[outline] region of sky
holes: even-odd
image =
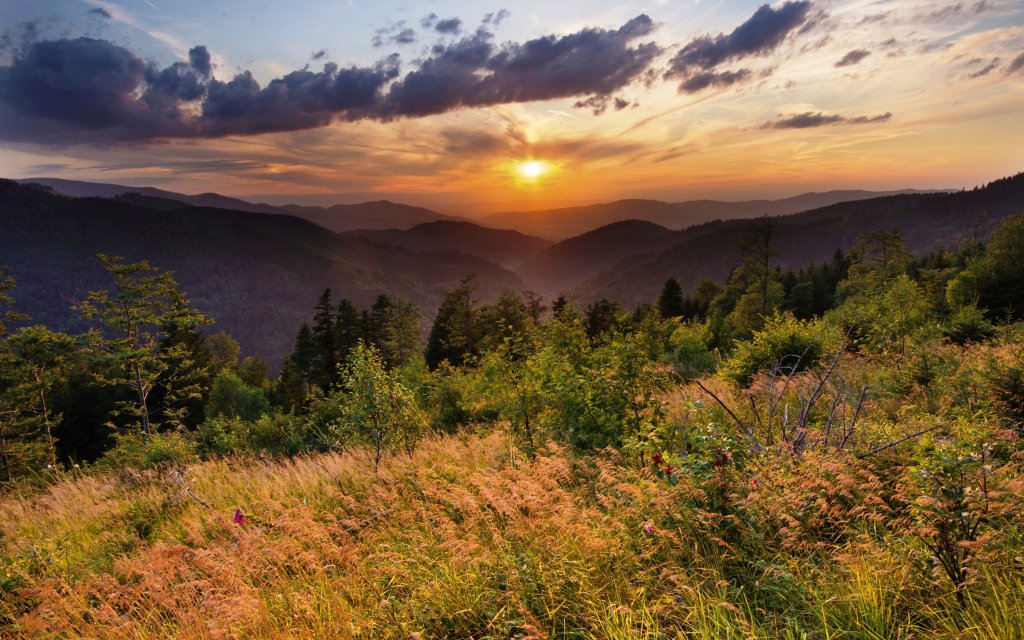
[[[968,188],[1024,170],[1024,0],[792,0],[772,3],[699,0],[469,2],[465,1],[39,0],[0,0],[0,177],[50,177],[155,187],[188,193],[214,192],[266,202],[324,204],[385,198],[462,213],[559,206],[628,198],[741,200],[837,189]]]

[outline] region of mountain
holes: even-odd
[[[114,198],[128,194],[137,194],[143,197],[155,198],[166,201],[176,201],[198,207],[211,207],[239,211],[261,213],[288,213],[284,210],[267,204],[252,203],[214,193],[206,193],[195,195],[188,195],[151,187],[136,187],[114,184],[68,180],[55,178],[29,178],[16,181],[22,184],[36,184],[51,188],[55,192],[68,196],[82,197]]]
[[[967,238],[985,238],[1007,216],[1024,211],[1024,177],[1024,173],[971,190],[951,193],[905,194],[841,203],[801,213],[776,218],[775,263],[784,268],[796,268],[829,260],[837,250],[848,251],[862,234],[878,230],[897,230],[910,251],[917,255],[942,248],[952,248]],[[713,222],[676,232],[647,249],[641,248],[611,263],[597,255],[592,256],[595,265],[575,287],[564,290],[586,303],[603,298],[615,299],[627,307],[655,300],[665,281],[673,276],[688,290],[704,277],[723,282],[740,260],[739,246],[751,223],[745,219]],[[552,295],[551,284],[559,282],[560,271],[523,268],[521,272],[530,288]],[[565,242],[548,249],[545,254],[558,252]],[[577,264],[586,264],[586,256],[577,256]]]
[[[376,229],[407,228],[421,223],[439,220],[454,220],[458,219],[423,208],[391,202],[385,200],[349,205],[336,205],[329,207],[291,205],[277,206],[261,203],[255,203],[214,193],[188,195],[150,187],[134,187],[116,184],[98,183],[50,178],[29,178],[16,181],[23,184],[41,185],[63,195],[78,197],[116,198],[131,194],[137,196],[136,203],[146,207],[156,202],[141,200],[150,198],[163,202],[157,208],[165,209],[167,202],[180,202],[193,207],[203,207],[255,213],[284,214],[303,218],[334,231],[342,231],[356,229]]]
[[[700,200],[672,203],[655,200],[631,199],[609,203],[541,210],[504,212],[485,216],[478,221],[488,227],[517,229],[522,232],[558,240],[568,238],[614,222],[632,219],[649,221],[670,229],[681,229],[717,219],[753,218],[763,215],[775,216],[789,214],[843,202],[897,194],[926,193],[930,192],[908,190],[885,192],[876,192],[856,190],[841,190],[821,193],[808,193],[779,200],[757,200],[734,202]]]
[[[364,237],[377,242],[422,251],[453,250],[486,258],[507,268],[514,269],[553,244],[551,241],[523,234],[516,231],[490,229],[470,222],[446,220],[418,224],[408,229],[366,230],[347,231],[346,234]]]
[[[397,294],[414,300],[427,320],[434,315],[446,289],[454,288],[467,273],[476,273],[481,299],[494,299],[502,290],[523,288],[518,276],[484,259],[454,251],[418,251],[382,244],[357,236],[337,234],[292,215],[249,213],[190,206],[172,211],[142,207],[119,199],[70,198],[0,179],[0,261],[17,279],[16,310],[30,314],[35,322],[74,331],[85,328],[69,307],[88,291],[108,287],[111,281],[95,257],[98,252],[123,256],[129,261],[148,260],[155,266],[173,271],[180,286],[189,294],[191,302],[239,340],[245,353],[259,353],[275,364],[290,350],[297,330],[312,314],[313,307],[324,288],[331,287],[336,299],[347,297],[361,307],[368,307],[379,293]]]
[[[425,208],[382,200],[351,205],[339,204],[328,208],[293,205],[287,205],[281,208],[288,212],[316,223],[333,231],[407,229],[412,226],[441,220],[456,221],[461,219],[441,214]]]
[[[646,251],[665,242],[676,238],[676,233],[662,226],[642,220],[630,220],[612,223],[553,245],[529,260],[518,271],[519,275],[539,292],[551,297],[574,289],[593,276],[629,255]]]

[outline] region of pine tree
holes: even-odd
[[[338,378],[337,367],[338,363],[335,324],[331,299],[331,291],[328,287],[322,294],[316,306],[311,329],[311,336],[313,349],[310,373],[310,382],[324,390],[328,389],[336,383]]]
[[[436,369],[445,359],[454,366],[458,366],[479,353],[478,340],[478,325],[479,313],[475,306],[476,301],[473,295],[475,288],[475,277],[471,275],[463,279],[459,287],[447,293],[439,309],[428,339],[425,355],[426,364],[432,369]]]
[[[338,364],[344,364],[348,359],[351,352],[363,337],[360,313],[353,303],[345,297],[339,301],[335,317],[335,342],[337,350]]]
[[[682,317],[686,315],[686,310],[682,288],[677,280],[673,277],[668,279],[664,284],[662,291],[658,299],[658,310],[662,318]]]

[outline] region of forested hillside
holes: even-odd
[[[482,298],[494,297],[505,289],[523,287],[516,275],[480,258],[454,252],[418,252],[375,243],[358,236],[340,236],[297,217],[193,207],[176,210],[153,209],[114,199],[68,198],[0,180],[0,260],[17,278],[18,309],[52,328],[75,330],[81,327],[70,307],[84,297],[87,291],[108,286],[96,253],[123,256],[130,261],[145,259],[173,272],[194,303],[242,343],[245,353],[262,355],[275,364],[292,348],[294,335],[325,287],[368,307],[380,293],[392,293],[411,299],[424,309],[436,309],[446,288],[451,288],[468,273],[476,273]]]

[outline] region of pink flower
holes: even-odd
[[[755,490],[759,489],[759,482],[758,480],[755,476],[751,481],[752,488]]]
[[[655,530],[652,524],[646,524],[644,528],[644,531],[649,534],[653,534]]]
[[[236,508],[233,519],[234,523],[244,526],[247,520],[246,516],[238,509]]]

